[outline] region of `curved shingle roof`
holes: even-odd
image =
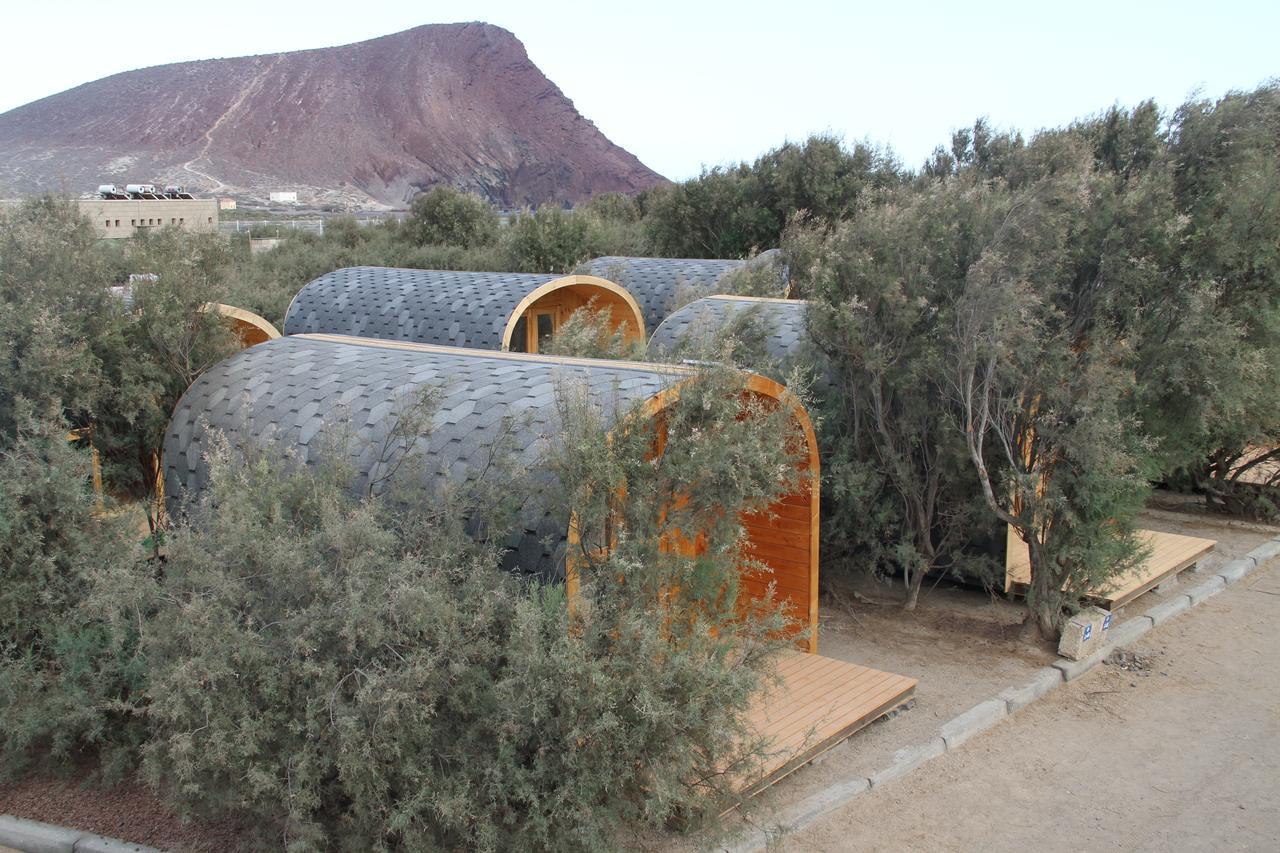
[[[581,266],[579,271],[615,281],[632,293],[643,312],[646,328],[655,328],[674,308],[674,299],[680,287],[711,288],[727,273],[743,266],[745,261],[718,259],[678,259],[608,256],[594,259]]]
[[[654,355],[674,352],[680,345],[693,339],[711,337],[741,312],[756,311],[768,332],[765,343],[770,357],[782,364],[798,354],[799,349],[807,339],[805,332],[805,314],[808,303],[802,300],[771,299],[725,295],[716,295],[697,300],[672,313],[656,329],[649,342],[649,352]]]
[[[440,387],[443,396],[430,436],[419,440],[417,473],[430,485],[467,482],[488,466],[500,441],[507,441],[530,474],[535,488],[520,511],[519,528],[508,539],[508,567],[554,579],[562,578],[567,519],[556,516],[548,490],[556,487],[551,474],[537,466],[551,439],[560,431],[554,392],[561,377],[583,382],[607,419],[677,383],[688,373],[655,365],[468,351],[371,340],[306,335],[285,337],[248,348],[203,373],[181,398],[163,441],[165,486],[171,511],[179,509],[183,496],[198,496],[208,484],[205,451],[210,427],[224,432],[233,447],[249,445],[295,449],[302,461],[313,460],[321,447],[345,430],[357,437],[348,452],[359,477],[352,488],[362,494],[380,470],[377,450],[402,407],[421,389]]]
[[[437,345],[502,350],[509,321],[532,298],[561,285],[589,284],[623,294],[622,289],[607,280],[586,280],[583,276],[445,271],[362,266],[336,270],[311,281],[293,298],[284,322],[284,335],[312,333],[347,335]]]

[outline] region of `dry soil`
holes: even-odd
[[[1280,561],[1273,561],[1223,593],[1146,635],[1123,655],[1020,712],[1011,719],[904,778],[856,798],[847,807],[777,845],[783,850],[881,851],[1280,850]]]

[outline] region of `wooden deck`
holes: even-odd
[[[779,663],[780,682],[757,700],[749,718],[754,730],[769,738],[769,757],[744,786],[744,794],[750,796],[768,787],[821,754],[833,748],[858,730],[912,699],[917,679],[880,671],[814,654],[788,652]]]
[[[1259,463],[1255,461],[1260,457],[1265,457],[1275,452],[1275,447],[1250,447],[1239,461],[1233,474],[1240,482],[1260,486],[1270,486],[1280,484],[1280,459],[1274,458]],[[1252,466],[1240,473],[1234,473],[1252,462]]]
[[[1104,588],[1089,593],[1087,599],[1109,611],[1118,608],[1196,563],[1216,546],[1216,540],[1139,529],[1136,534],[1150,549],[1150,555],[1142,565],[1110,580]],[[1006,560],[1006,592],[1024,592],[1030,581],[1030,566],[1027,546],[1010,527],[1007,533]]]

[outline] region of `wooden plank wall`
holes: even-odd
[[[753,597],[762,597],[771,582],[775,585],[775,597],[782,602],[788,613],[805,628],[811,628],[811,602],[816,593],[812,579],[812,565],[815,558],[812,541],[812,497],[807,488],[803,493],[785,497],[764,512],[746,516],[743,520],[750,540],[746,556],[767,566],[768,572],[751,572],[744,568],[742,582],[744,590]],[[810,642],[810,651],[817,651],[816,632]]]

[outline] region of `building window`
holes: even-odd
[[[536,339],[534,343],[533,352],[541,352],[554,335],[555,331],[555,314],[551,312],[538,312],[534,314]]]
[[[212,224],[213,221],[211,216],[208,219],[208,224]]]
[[[131,227],[136,227],[137,224],[136,219],[131,219]]]
[[[111,221],[112,220],[109,219],[105,220],[105,227],[111,227]]]
[[[176,218],[172,217],[171,216],[171,220],[170,224],[176,224]]]
[[[522,315],[514,326],[509,345],[510,351],[517,352],[528,352],[528,323],[526,317],[528,315]]]
[[[185,222],[185,218],[180,216],[178,221],[180,225],[184,224]]]
[[[118,219],[114,220],[114,226],[116,227],[120,227],[120,221],[121,220]]]

